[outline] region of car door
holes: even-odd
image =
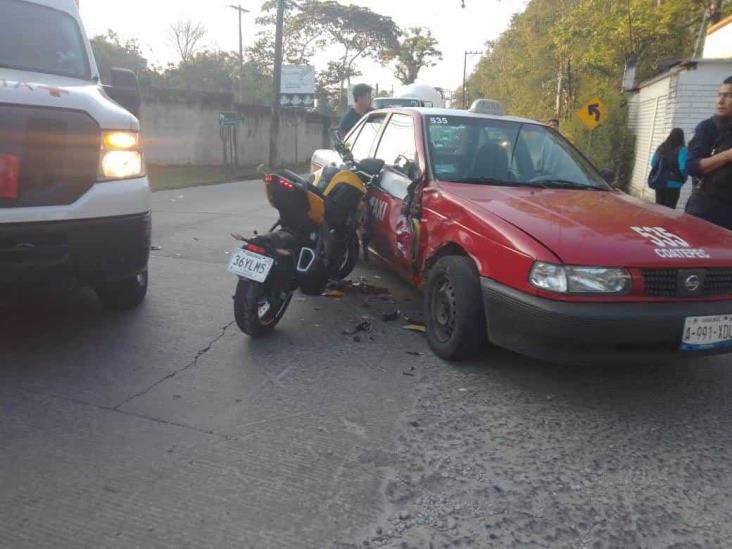
[[[411,182],[403,168],[403,158],[417,162],[417,153],[415,123],[413,116],[408,114],[393,113],[388,121],[383,131],[374,155],[385,162],[385,169],[377,187],[370,193],[369,202],[371,220],[373,224],[371,245],[377,252],[405,275],[409,276],[412,253],[412,240],[409,236],[407,224],[411,221],[401,213]]]

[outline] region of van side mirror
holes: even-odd
[[[105,91],[109,97],[138,118],[142,100],[138,80],[136,74],[131,70],[119,68],[111,68],[111,84],[104,86]]]

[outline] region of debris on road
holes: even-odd
[[[364,320],[352,329],[342,331],[343,335],[351,336],[357,334],[361,332],[369,333],[373,330],[373,326],[370,320]]]
[[[384,322],[391,322],[396,320],[400,318],[401,313],[398,309],[393,311],[387,312],[382,314],[382,317],[381,317]]]
[[[345,293],[342,291],[335,289],[330,289],[332,290],[327,290],[320,295],[323,297],[327,297],[331,298],[340,299],[344,297]]]
[[[421,352],[411,351],[406,351],[406,354],[414,356],[422,356],[422,354]]]
[[[422,324],[409,324],[411,325],[404,326],[404,329],[416,332],[425,333],[426,333],[426,327]]]
[[[158,251],[162,250],[162,246],[158,245],[152,245],[150,249],[152,250],[150,251]]]

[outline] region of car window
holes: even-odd
[[[385,119],[386,115],[380,114],[371,117],[364,122],[360,131],[353,132],[346,143],[350,148],[353,154],[355,160],[361,160],[369,157],[375,140]]]
[[[395,165],[399,156],[402,155],[410,160],[416,160],[416,144],[414,132],[414,124],[413,119],[410,115],[394,114],[385,129],[376,152],[375,157],[385,161],[387,165]]]

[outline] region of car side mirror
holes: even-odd
[[[411,182],[416,182],[422,178],[422,172],[419,166],[416,162],[410,162],[407,169],[407,175]]]
[[[136,74],[131,70],[119,68],[111,68],[111,84],[104,86],[105,91],[109,97],[138,118],[142,101],[138,80]]]

